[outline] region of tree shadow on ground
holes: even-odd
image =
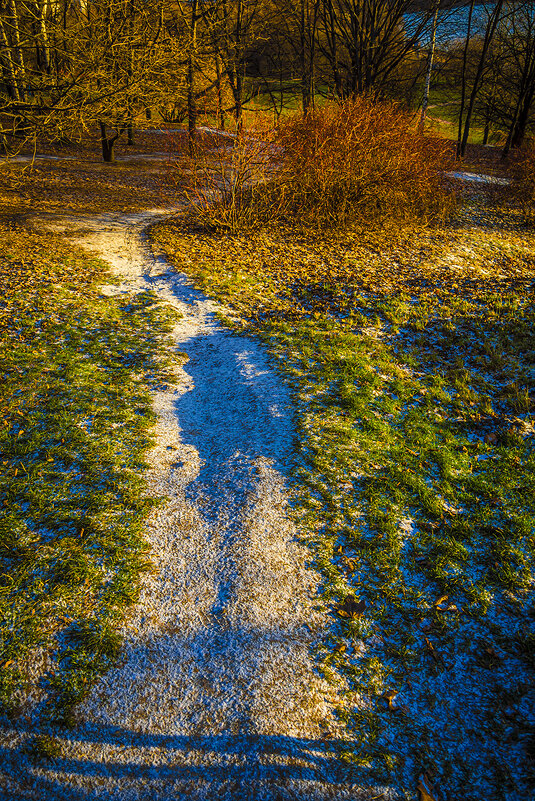
[[[49,729],[59,746],[59,755],[55,757],[32,757],[24,747],[16,749],[2,748],[0,752],[4,787],[8,776],[13,789],[1,797],[13,801],[65,798],[69,801],[85,801],[92,798],[121,799],[231,799],[235,801],[289,801],[293,799],[365,799],[381,790],[366,784],[366,774],[339,759],[342,740],[313,740],[285,736],[245,735],[224,735],[199,737],[144,734],[113,726],[86,727],[79,729]],[[17,725],[16,736],[25,731]],[[79,755],[82,748],[87,756]]]

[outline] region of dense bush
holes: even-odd
[[[394,105],[373,103],[363,98],[355,98],[338,105],[330,105],[305,116],[293,116],[279,127],[278,140],[282,147],[282,165],[272,188],[280,213],[323,226],[344,225],[360,218],[375,220],[387,217],[443,217],[451,203],[444,186],[443,175],[449,160],[447,144],[420,134],[415,130],[412,118]]]
[[[449,149],[446,143],[417,133],[411,117],[393,104],[375,103],[363,98],[355,98],[340,104],[330,104],[305,115],[294,115],[285,119],[275,128],[262,125],[242,132],[224,148],[213,149],[213,143],[202,139],[198,142],[195,164],[190,181],[190,198],[195,201],[195,213],[202,223],[233,230],[283,221],[319,227],[341,227],[360,221],[379,225],[385,218],[430,220],[444,217],[453,203],[442,176],[449,165]]]

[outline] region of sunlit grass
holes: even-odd
[[[51,715],[68,717],[71,706],[87,692],[92,680],[115,661],[120,646],[116,630],[126,607],[136,601],[139,573],[147,567],[146,548],[141,533],[143,519],[154,502],[145,496],[142,476],[145,454],[151,443],[152,412],[148,387],[165,373],[164,342],[169,320],[149,293],[116,300],[101,296],[95,282],[108,278],[104,264],[72,251],[51,234],[37,235],[11,225],[0,229],[3,292],[0,309],[2,427],[0,431],[0,508],[0,700],[5,709],[16,711],[35,678],[31,666],[39,652],[49,652],[50,667],[40,681],[52,699]]]

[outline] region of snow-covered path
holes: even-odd
[[[79,724],[73,729],[53,732],[62,742],[62,757],[47,763],[26,760],[22,747],[29,730],[16,727],[2,734],[2,786],[10,799],[260,799],[360,799],[347,766],[336,757],[341,731],[331,711],[337,690],[320,678],[311,658],[311,647],[325,625],[324,613],[313,606],[318,577],[306,567],[307,551],[298,543],[287,513],[287,475],[292,459],[293,426],[289,394],[258,344],[225,330],[215,318],[216,306],[148,249],[142,230],[162,213],[154,212],[40,220],[44,224],[107,259],[124,283],[104,287],[107,294],[153,289],[161,300],[175,306],[182,315],[173,333],[178,351],[188,355],[174,385],[156,392],[154,402],[158,413],[157,444],[150,457],[149,490],[168,499],[150,518],[146,534],[157,571],[145,579],[141,600],[125,626],[125,654],[122,663],[102,679],[77,713]]]

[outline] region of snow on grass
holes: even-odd
[[[463,181],[471,183],[482,184],[507,185],[510,183],[510,179],[489,175],[472,173],[464,171],[453,171],[446,173],[446,177],[451,177]]]
[[[215,296],[231,306],[235,329],[256,332],[270,348],[294,389],[299,455],[293,477],[298,500],[292,511],[324,582],[318,587],[332,619],[316,651],[325,674],[345,676],[347,691],[338,711],[350,738],[342,749],[362,788],[372,780],[389,788],[386,797],[414,798],[419,781],[433,786],[436,798],[513,800],[533,793],[534,694],[532,685],[535,551],[532,538],[535,526],[533,426],[533,240],[508,214],[483,204],[464,210],[453,228],[441,230],[356,231],[341,235],[287,230],[252,232],[243,237],[194,232],[181,220],[160,226],[153,236],[176,263]]]
[[[158,302],[172,304],[182,315],[173,332],[179,365],[174,379],[154,393],[157,443],[150,456],[149,493],[166,500],[151,516],[145,533],[154,570],[144,580],[141,596],[122,633],[125,645],[119,664],[96,683],[87,699],[75,709],[75,727],[65,730],[40,719],[41,707],[28,705],[26,718],[7,726],[2,735],[4,767],[0,785],[10,798],[20,794],[36,799],[68,798],[235,799],[356,799],[361,791],[351,766],[338,758],[344,740],[343,729],[334,713],[345,684],[331,670],[328,681],[315,665],[315,649],[327,625],[326,611],[315,603],[319,575],[308,566],[309,552],[298,540],[289,511],[288,477],[294,458],[295,425],[289,392],[258,343],[231,333],[215,319],[216,306],[181,277],[168,272],[162,259],[151,257],[136,234],[149,218],[112,216],[55,222],[56,229],[67,228],[70,237],[108,259],[126,280],[113,289],[113,293],[152,290]],[[366,781],[365,797],[377,795],[381,788]]]

